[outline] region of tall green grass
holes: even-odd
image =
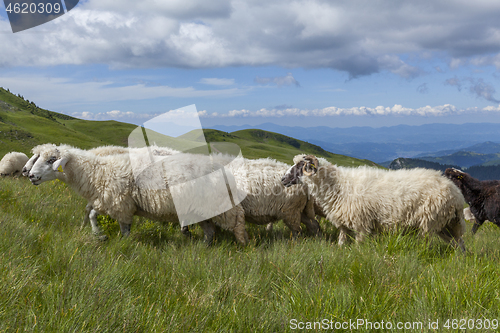
[[[117,223],[103,216],[99,219],[110,239],[101,243],[91,235],[90,227],[80,228],[86,202],[58,181],[34,187],[25,179],[1,178],[0,183],[0,332],[271,332],[294,331],[291,323],[328,321],[345,322],[361,319],[373,322],[423,322],[423,331],[432,331],[427,324],[439,320],[440,331],[457,331],[442,327],[447,319],[499,319],[500,307],[500,229],[489,223],[485,224],[473,238],[468,231],[465,237],[467,255],[461,255],[436,238],[425,239],[411,235],[386,234],[370,238],[366,242],[341,248],[336,245],[337,231],[323,220],[324,235],[319,238],[303,237],[292,239],[289,231],[280,222],[272,233],[266,232],[263,227],[248,225],[250,244],[244,248],[237,245],[231,233],[221,232],[212,247],[204,246],[201,228],[192,228],[193,236],[190,240],[181,234],[178,226],[136,219],[129,238],[120,238]],[[362,332],[373,331],[363,326],[351,331]]]

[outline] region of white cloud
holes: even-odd
[[[224,86],[233,85],[235,82],[235,80],[233,79],[219,78],[203,78],[198,82],[200,83],[209,85]]]
[[[328,107],[320,109],[301,109],[297,108],[279,109],[261,109],[256,111],[252,111],[244,109],[240,110],[232,110],[225,114],[214,113],[210,114],[205,111],[198,113],[202,117],[222,118],[235,117],[281,117],[300,116],[315,117],[338,116],[421,116],[425,117],[434,116],[446,116],[463,114],[481,112],[485,113],[492,112],[500,112],[500,105],[496,106],[490,106],[483,108],[474,108],[460,109],[450,104],[432,107],[428,106],[417,108],[408,108],[397,104],[391,107],[378,106],[374,108],[364,107],[340,108],[334,107]]]
[[[77,118],[88,120],[100,121],[111,120],[115,120],[132,124],[141,125],[150,120],[160,115],[161,114],[157,114],[139,113],[128,111],[113,110],[106,112],[92,112],[88,111],[80,112],[71,112],[67,114]]]
[[[272,1],[217,0],[209,2],[200,0],[138,1],[89,0],[81,3],[69,13],[44,25],[16,34],[0,33],[0,45],[7,45],[0,54],[0,66],[51,66],[61,64],[105,64],[115,68],[153,68],[160,67],[205,68],[240,66],[269,66],[317,68],[331,68],[348,73],[351,78],[387,71],[404,78],[413,78],[423,73],[417,60],[413,65],[405,56],[412,55],[414,59],[431,59],[433,55],[447,61],[452,69],[470,63],[477,66],[493,65],[500,69],[500,1],[467,2],[461,0],[439,1],[427,0],[407,2],[390,0],[326,2],[320,0]],[[7,32],[11,29],[6,20],[0,20],[0,30]]]
[[[408,108],[401,105],[395,105],[391,107],[378,106],[374,108],[364,107],[341,108],[333,107],[328,107],[320,109],[306,109],[292,108],[282,109],[278,108],[270,109],[263,109],[252,111],[246,109],[236,110],[232,110],[226,113],[219,113],[217,112],[209,113],[205,110],[200,110],[197,113],[200,118],[251,118],[310,117],[316,117],[363,116],[379,117],[390,116],[409,116],[432,117],[441,117],[457,115],[474,114],[493,114],[500,115],[500,104],[496,106],[489,106],[482,108],[477,107],[464,109],[460,109],[450,104],[446,104],[439,106],[428,106],[417,108]],[[128,111],[113,110],[105,112],[77,112],[69,113],[69,115],[79,118],[89,120],[114,120],[141,125],[152,119],[166,113],[156,114],[140,113]]]
[[[87,111],[81,112],[74,112],[70,114],[75,117],[88,120],[112,120],[110,119],[116,120],[134,118],[141,118],[146,120],[157,116],[157,114],[150,114],[140,113],[140,114],[128,111],[129,112],[125,112],[118,110],[112,110],[112,111],[96,113]]]
[[[107,120],[113,120],[140,125],[147,125],[151,130],[153,125],[167,127],[169,127],[164,125],[168,122],[169,123],[186,124],[199,123],[199,118],[196,117],[196,113],[193,114],[185,112],[185,108],[180,108],[182,109],[170,110],[168,112],[156,113],[140,113],[129,111],[113,110],[105,112],[92,112],[88,111],[80,112],[71,112],[67,114],[77,118],[88,120],[102,121]],[[198,117],[202,117],[208,115],[206,110],[202,110],[197,112]],[[196,126],[200,127],[201,125]]]

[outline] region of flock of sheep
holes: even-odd
[[[315,216],[321,216],[330,221],[340,232],[338,242],[341,246],[351,237],[360,242],[368,235],[385,230],[416,230],[421,234],[435,234],[455,247],[466,251],[462,236],[465,232],[464,203],[466,198],[476,219],[474,233],[486,218],[498,224],[494,212],[488,211],[489,216],[481,210],[478,195],[469,185],[477,186],[468,174],[451,168],[443,174],[439,171],[420,169],[390,171],[367,167],[350,168],[340,167],[312,155],[297,155],[292,166],[269,158],[252,160],[218,153],[207,155],[185,153],[164,147],[127,148],[108,146],[85,150],[65,145],[44,144],[33,148],[31,159],[21,153],[8,153],[0,162],[0,174],[5,175],[25,175],[35,186],[50,180],[58,179],[66,183],[87,200],[84,224],[91,223],[93,233],[104,239],[97,223],[97,214],[108,215],[118,221],[122,235],[129,235],[134,214],[163,222],[172,222],[184,225],[199,221],[207,243],[211,243],[217,226],[232,232],[239,243],[246,244],[248,239],[245,222],[271,226],[274,222],[282,220],[295,236],[301,233],[303,223],[310,234],[318,235],[322,232]],[[221,189],[230,194],[231,200],[221,194]],[[196,181],[204,176],[204,187]],[[183,197],[181,209],[176,200]],[[183,233],[189,233],[187,227],[183,227]],[[224,178],[216,177],[222,171]],[[208,197],[210,204],[203,204]]]

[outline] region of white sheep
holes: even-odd
[[[22,169],[25,164],[28,160],[28,158],[26,154],[18,152],[10,152],[5,155],[0,161],[0,176],[17,176],[21,175]]]
[[[305,224],[309,232],[314,235],[320,234],[320,227],[315,218],[315,214],[313,206],[314,201],[308,199],[307,187],[304,185],[291,188],[284,188],[281,183],[281,178],[284,172],[291,167],[287,164],[268,158],[256,159],[254,160],[242,158],[229,163],[234,157],[227,155],[219,155],[214,155],[220,160],[225,160],[226,168],[231,172],[235,179],[238,188],[247,194],[241,204],[245,212],[245,218],[248,222],[261,225],[268,224],[267,229],[270,230],[273,222],[281,220],[289,227],[295,236],[301,232],[301,222]]]
[[[465,246],[461,237],[465,231],[465,224],[463,212],[464,199],[459,189],[438,171],[425,169],[418,169],[389,171],[369,167],[347,168],[331,165],[322,165],[314,155],[299,155],[294,158],[294,166],[287,171],[282,180],[285,186],[301,183],[307,184],[310,192],[315,198],[326,214],[327,218],[340,230],[339,242],[340,246],[346,241],[348,233],[354,232],[357,241],[361,241],[366,236],[379,230],[396,229],[416,229],[422,234],[436,234],[446,241],[465,250]]]
[[[98,156],[104,156],[118,154],[127,154],[130,152],[145,152],[149,151],[156,156],[167,156],[179,153],[179,151],[166,147],[153,146],[141,148],[129,148],[118,146],[109,145],[95,148],[88,150],[90,152]],[[101,235],[102,231],[99,227],[97,220],[98,213],[93,208],[91,203],[86,204],[84,220],[82,226],[83,227],[90,223],[94,235],[98,236],[99,239],[106,240],[108,236]],[[41,152],[45,149],[51,149],[55,147],[55,145],[50,143],[36,146],[32,149],[33,156],[27,161],[22,170],[23,176],[28,176],[29,172],[40,155]],[[59,180],[65,182],[65,173],[57,173],[56,175]],[[189,234],[187,227],[183,227],[182,232],[187,235]]]
[[[45,144],[38,145],[32,148],[32,152],[33,154],[31,158],[29,158],[22,169],[22,175],[27,177],[28,176],[30,171],[34,164],[38,159],[42,150],[54,148],[55,146],[56,145],[49,143]]]
[[[213,171],[210,157],[201,155],[179,154],[161,160],[145,171],[142,179],[134,177],[131,159],[142,160],[146,165],[152,156],[142,153],[97,156],[91,152],[65,146],[58,146],[43,150],[29,173],[29,178],[34,185],[60,177],[58,173],[64,173],[64,181],[91,203],[94,210],[100,214],[106,214],[117,220],[123,235],[129,234],[134,214],[161,221],[179,222],[173,193],[177,194],[190,195],[194,199],[182,208],[193,215],[202,216],[204,208],[201,198],[223,199],[217,191],[222,185],[225,189],[228,184],[218,184],[211,177]],[[232,231],[239,242],[245,244],[248,239],[244,224],[244,213],[241,205],[236,205],[210,219],[216,224],[225,229]],[[199,187],[179,186],[202,175],[207,176],[212,186]],[[201,225],[205,232],[205,236],[210,243],[214,229],[204,220]],[[163,184],[152,181],[160,175]],[[221,210],[222,202],[211,208]]]

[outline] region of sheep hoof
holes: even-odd
[[[97,235],[97,239],[101,241],[106,241],[108,240],[108,236],[106,235]]]
[[[93,234],[96,238],[97,239],[101,241],[106,241],[108,238],[108,236],[104,234],[101,233],[103,232],[94,232]]]
[[[184,236],[189,237],[193,236],[192,235],[190,231],[189,230],[188,226],[185,226],[181,228],[181,232]]]

